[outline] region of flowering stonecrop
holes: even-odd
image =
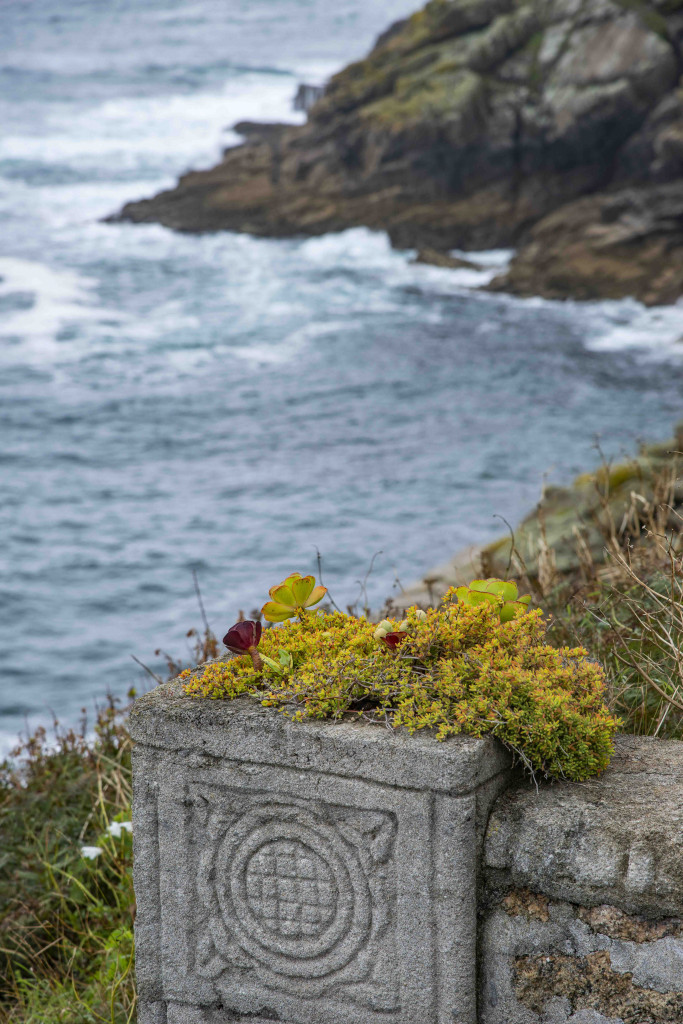
[[[403,620],[384,619],[379,625],[339,612],[314,611],[264,631],[261,641],[262,663],[259,671],[246,657],[211,663],[183,674],[187,694],[216,698],[248,695],[296,720],[357,716],[412,732],[429,727],[440,741],[461,732],[476,736],[492,734],[516,752],[529,771],[582,781],[608,765],[618,722],[604,704],[604,673],[587,659],[584,649],[552,648],[545,641],[546,626],[540,609],[529,612],[525,602],[509,601],[511,591],[489,591],[497,600],[471,603],[457,599],[452,589],[437,609],[408,609]],[[511,618],[501,619],[501,596],[514,605]]]
[[[224,645],[234,654],[249,654],[251,658],[254,669],[258,671],[262,666],[261,657],[257,649],[262,635],[262,627],[260,622],[252,620],[242,620],[232,626],[223,638]]]
[[[328,589],[320,585],[316,586],[315,578],[311,575],[303,577],[298,572],[290,575],[282,582],[268,590],[271,600],[264,605],[261,611],[266,621],[274,623],[297,617],[302,618],[306,610],[318,604],[324,597]]]

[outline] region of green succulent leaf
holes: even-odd
[[[315,578],[312,576],[307,576],[291,581],[291,590],[293,594],[296,605],[305,607],[312,592],[315,586]]]
[[[302,578],[300,573],[294,572],[287,577],[282,583],[287,586],[291,586],[295,581]]]
[[[296,607],[284,605],[274,601],[270,601],[265,604],[262,609],[263,618],[270,622],[281,622],[296,616]]]
[[[526,610],[531,598],[529,594],[519,598],[517,583],[491,578],[484,580],[473,580],[470,584],[456,588],[455,593],[458,600],[469,607],[475,607],[482,604],[498,605],[501,622],[508,622],[515,618],[521,611]]]
[[[461,589],[479,592],[488,592],[490,587],[491,579],[485,580],[472,580],[468,586]]]
[[[323,586],[319,585],[314,587],[306,601],[304,603],[303,607],[311,607],[319,603],[324,597],[327,592],[327,588]]]
[[[500,618],[501,622],[506,622],[510,621],[515,617],[516,611],[516,602],[505,602],[500,609]]]
[[[273,601],[284,606],[295,608],[298,603],[291,587],[284,582],[270,588],[269,595]]]
[[[277,675],[281,677],[285,674],[284,666],[268,656],[264,655],[261,655],[261,661],[265,664]]]

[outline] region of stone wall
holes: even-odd
[[[138,1024],[266,1024],[615,1024],[683,1024],[683,744],[621,737],[611,766],[600,778],[585,782],[535,786],[513,771],[510,756],[497,742],[460,736],[441,743],[425,733],[412,736],[362,723],[293,722],[247,698],[231,701],[189,699],[175,682],[142,697],[133,709],[135,882],[137,899],[136,964],[140,1002]]]
[[[537,790],[528,783],[516,783],[497,801],[489,820],[484,849],[484,890],[481,901],[479,1022],[486,1024],[664,1024],[683,1022],[683,744],[630,737],[619,739],[611,768],[600,778],[586,783],[545,785]]]

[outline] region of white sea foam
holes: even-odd
[[[96,282],[71,270],[55,270],[39,262],[15,258],[0,258],[0,296],[8,297],[29,293],[32,301],[30,307],[9,312],[0,321],[0,336],[17,337],[36,352],[44,353],[55,345],[60,332],[78,322],[93,321],[106,317],[115,323],[122,321],[122,315],[116,311],[93,307],[92,293]]]
[[[251,363],[259,365],[281,365],[289,362],[311,343],[342,332],[348,333],[349,327],[348,322],[327,320],[323,322],[315,321],[286,335],[278,344],[259,344],[240,347],[226,347],[223,351]]]
[[[43,134],[9,134],[0,139],[0,160],[21,159],[73,166],[81,172],[98,169],[107,164],[119,171],[175,166],[178,170],[211,164],[220,157],[221,148],[239,142],[239,137],[229,129],[239,120],[302,122],[306,115],[293,110],[292,103],[298,79],[290,75],[252,72],[231,75],[219,91],[133,98],[118,98],[76,111],[66,106],[53,109]]]
[[[586,336],[586,347],[594,351],[612,351],[635,350],[647,358],[679,360],[683,358],[683,300],[672,306],[646,307],[633,299],[592,304],[585,308],[584,314],[588,321]]]
[[[480,288],[506,269],[513,254],[512,250],[495,250],[476,252],[453,251],[453,255],[479,265],[483,269],[445,268],[415,262],[415,250],[394,250],[386,233],[362,228],[356,228],[308,240],[301,245],[301,252],[307,260],[320,266],[328,265],[359,272],[380,275],[387,284],[394,287],[416,287],[422,290],[444,293]]]

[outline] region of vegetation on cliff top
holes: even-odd
[[[585,299],[634,296],[649,304],[674,302],[683,292],[683,180],[682,22],[678,0],[432,0],[424,8],[388,29],[365,59],[354,62],[333,76],[304,126],[283,128],[275,135],[254,135],[242,146],[227,151],[217,167],[183,176],[176,188],[125,207],[118,216],[135,221],[156,221],[184,231],[236,230],[265,236],[315,235],[360,225],[387,230],[394,244],[403,248],[462,249],[519,248],[508,271],[487,287],[523,294]]]

